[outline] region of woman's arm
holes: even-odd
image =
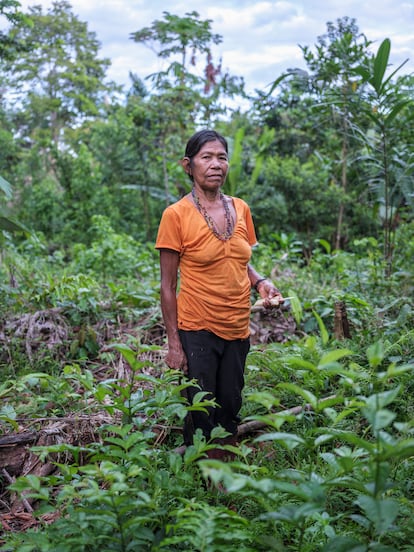
[[[280,303],[284,301],[283,297],[281,293],[274,285],[272,281],[262,276],[248,263],[248,275],[251,285],[259,294],[261,298],[265,300],[264,306],[270,306],[270,301],[271,298],[277,297]],[[266,300],[269,300],[267,305]]]
[[[168,347],[168,351],[165,360],[168,366],[173,369],[181,370],[187,374],[187,360],[181,344],[178,332],[177,315],[177,300],[176,296],[179,261],[179,256],[178,252],[167,249],[160,249],[161,288],[160,292],[161,298],[161,309],[167,335]]]

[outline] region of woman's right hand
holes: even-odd
[[[165,360],[166,363],[169,368],[177,370],[181,370],[185,374],[189,373],[188,372],[187,359],[184,351],[181,346],[177,346],[173,347],[169,347]]]

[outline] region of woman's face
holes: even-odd
[[[205,143],[197,154],[191,160],[185,157],[184,161],[187,161],[184,166],[186,171],[193,176],[194,185],[199,187],[204,190],[216,190],[224,184],[228,169],[228,156],[222,143],[217,140],[213,140]]]

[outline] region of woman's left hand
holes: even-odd
[[[271,300],[275,298],[278,299],[278,303],[283,303],[284,301],[282,294],[274,285],[270,280],[266,279],[259,283],[257,290],[260,296],[263,300],[263,307],[268,308],[272,307]]]

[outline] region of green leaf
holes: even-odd
[[[318,402],[317,398],[314,394],[298,385],[290,383],[280,383],[276,387],[291,391],[303,397],[313,408],[317,408],[317,402]]]
[[[277,441],[288,450],[292,450],[300,444],[305,444],[305,440],[296,434],[280,432],[274,432],[261,435],[255,439],[255,442]]]
[[[384,358],[384,346],[382,341],[378,341],[372,345],[368,348],[366,352],[370,367],[374,368],[378,367],[382,362]]]
[[[229,195],[236,195],[237,191],[237,187],[240,182],[243,165],[242,152],[243,154],[243,142],[245,130],[242,126],[236,133],[234,139],[229,168],[227,179],[227,188]]]
[[[319,244],[323,246],[326,252],[326,253],[330,254],[331,252],[331,245],[328,241],[323,239],[319,239],[318,242]]]
[[[269,97],[275,89],[276,89],[279,84],[289,76],[291,75],[295,75],[296,73],[295,71],[291,71],[283,74],[272,83],[268,94]]]
[[[286,359],[286,363],[289,367],[305,369],[313,372],[316,373],[318,372],[317,368],[314,364],[309,361],[299,357],[289,357]]]
[[[259,391],[248,394],[247,398],[248,400],[259,404],[263,406],[268,410],[280,404],[280,400],[273,394],[267,391]]]
[[[329,351],[323,355],[319,362],[318,366],[320,367],[324,367],[324,365],[327,365],[338,360],[347,356],[350,356],[354,354],[351,350],[347,349],[339,349],[335,350]]]
[[[334,436],[338,439],[362,449],[367,451],[373,454],[376,448],[376,443],[364,439],[351,432],[334,429],[325,429],[325,433],[329,433]]]
[[[384,452],[382,456],[385,460],[389,459],[393,459],[394,461],[398,460],[402,460],[407,458],[414,457],[414,438],[405,439],[398,442],[392,446],[386,451]]]
[[[393,364],[388,367],[387,371],[384,376],[384,379],[388,380],[391,378],[393,378],[406,373],[410,371],[414,370],[414,365],[412,364],[408,364],[397,366]]]
[[[302,319],[302,314],[303,316],[301,303],[296,293],[291,289],[289,289],[288,292],[289,299],[292,312],[293,315],[296,323],[297,324],[299,325]]]
[[[396,414],[391,411],[387,409],[383,409],[375,410],[363,408],[362,412],[371,425],[374,433],[378,432],[379,430],[389,426],[396,417]]]
[[[19,427],[19,424],[12,418],[7,417],[6,415],[0,414],[0,421],[3,422],[7,423],[11,425],[15,431],[18,431]]]
[[[344,403],[344,398],[340,396],[339,397],[335,396],[331,396],[333,397],[329,397],[319,400],[318,404],[318,408],[319,412],[321,410],[328,409],[333,406]],[[336,410],[332,413],[337,415]],[[335,418],[336,420],[336,415]]]
[[[131,367],[136,363],[136,352],[134,352],[131,348],[124,344],[119,343],[109,346],[119,351]]]
[[[10,199],[12,194],[11,186],[8,181],[7,181],[2,177],[0,175],[0,191],[1,191],[5,194],[7,199]]]
[[[24,231],[22,232],[30,233],[28,229],[25,226],[18,222],[9,218],[0,215],[0,229],[2,229],[11,232]]]
[[[383,392],[374,394],[369,396],[365,401],[365,407],[374,410],[383,408],[393,403],[400,393],[402,387],[399,386]]]
[[[356,502],[364,512],[366,516],[374,526],[377,534],[380,535],[387,531],[392,525],[398,514],[399,509],[399,505],[397,501],[392,499],[378,499],[367,495],[363,495],[358,498]]]
[[[409,105],[413,103],[411,99],[406,99],[393,106],[393,107],[390,113],[386,116],[384,121],[386,125],[390,125],[391,123],[400,112],[402,109]]]
[[[391,46],[391,41],[387,38],[384,39],[379,48],[376,56],[374,60],[374,72],[372,82],[374,88],[378,95],[380,95],[384,76],[386,70],[388,66],[389,57]]]
[[[319,314],[316,311],[312,310],[313,314],[316,319],[317,320],[321,335],[322,342],[325,346],[328,343],[329,339],[329,335],[327,331],[326,327],[322,319]]]
[[[322,548],[321,552],[367,552],[367,546],[359,541],[352,537],[342,536],[337,536],[332,539]]]

